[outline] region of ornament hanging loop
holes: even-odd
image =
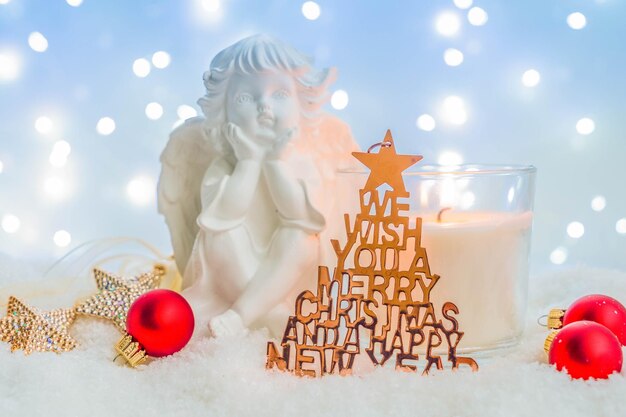
[[[379,142],[374,144],[367,149],[367,153],[372,153],[370,152],[378,147],[389,147],[393,144],[391,142],[387,141],[382,141],[384,142]]]
[[[547,324],[548,315],[545,314],[537,318],[537,324],[543,327],[548,327]]]

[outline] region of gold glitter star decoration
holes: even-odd
[[[0,319],[0,340],[10,343],[12,352],[19,349],[23,349],[26,355],[36,351],[42,352],[49,351],[58,353],[72,350],[78,343],[68,334],[68,329],[75,317],[74,309],[58,309],[45,312],[27,305],[15,297],[11,296],[8,303],[7,316]]]
[[[75,307],[76,313],[110,320],[124,333],[126,329],[126,320],[128,311],[133,302],[140,296],[158,286],[165,271],[161,265],[156,265],[153,271],[128,279],[113,275],[96,268],[93,272],[97,287],[100,291]]]

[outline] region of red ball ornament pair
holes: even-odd
[[[616,300],[610,297],[602,295],[588,295],[577,300],[566,310],[555,309],[550,311],[548,322],[548,327],[554,329],[561,329],[550,334],[546,340],[545,347],[549,357],[549,363],[555,365],[558,370],[566,369],[572,378],[606,378],[614,372],[620,372],[623,364],[622,344],[626,344],[626,308]]]
[[[135,366],[143,362],[146,356],[159,357],[170,355],[179,351],[187,344],[191,337],[194,329],[194,318],[192,310],[187,301],[179,294],[173,291],[164,289],[156,289],[148,292],[140,296],[131,306],[127,314],[126,327],[127,335],[120,340],[116,346],[117,352],[126,359],[131,366]]]
[[[574,322],[585,320],[596,322],[603,325],[612,331],[619,340],[622,345],[626,345],[626,309],[620,302],[608,296],[595,294],[582,297],[574,301],[567,310],[557,309],[551,310],[548,317],[548,327],[552,329],[557,329]]]

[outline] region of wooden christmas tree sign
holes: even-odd
[[[472,358],[456,356],[456,349],[463,335],[455,317],[460,311],[451,301],[437,307],[430,300],[431,294],[441,277],[430,270],[426,248],[421,246],[422,218],[408,215],[408,204],[402,202],[410,196],[403,183],[402,172],[423,158],[419,156],[397,154],[390,131],[387,131],[384,141],[371,147],[367,152],[354,152],[354,156],[371,170],[364,188],[359,191],[361,209],[351,221],[349,213],[344,215],[347,238],[343,247],[337,239],[331,242],[338,261],[332,273],[327,266],[319,266],[316,292],[304,291],[296,298],[295,315],[289,317],[280,347],[268,341],[266,367],[292,372],[300,376],[321,376],[325,374],[350,374],[357,356],[364,350],[374,365],[383,365],[394,356],[396,369],[416,372],[421,365],[423,374],[427,374],[433,367],[444,369],[442,357],[433,352],[447,348],[447,360],[453,370],[464,364],[477,371],[478,365]],[[378,146],[380,150],[376,153],[370,152]]]

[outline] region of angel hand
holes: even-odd
[[[245,134],[240,127],[233,123],[227,123],[222,130],[225,137],[232,147],[237,161],[248,160],[262,161],[265,157],[268,151],[268,146],[257,142]]]
[[[288,159],[290,155],[294,152],[295,148],[292,142],[292,139],[297,136],[299,130],[297,125],[296,127],[289,129],[280,137],[273,143],[271,148],[267,154],[267,159],[270,160],[284,159]]]

